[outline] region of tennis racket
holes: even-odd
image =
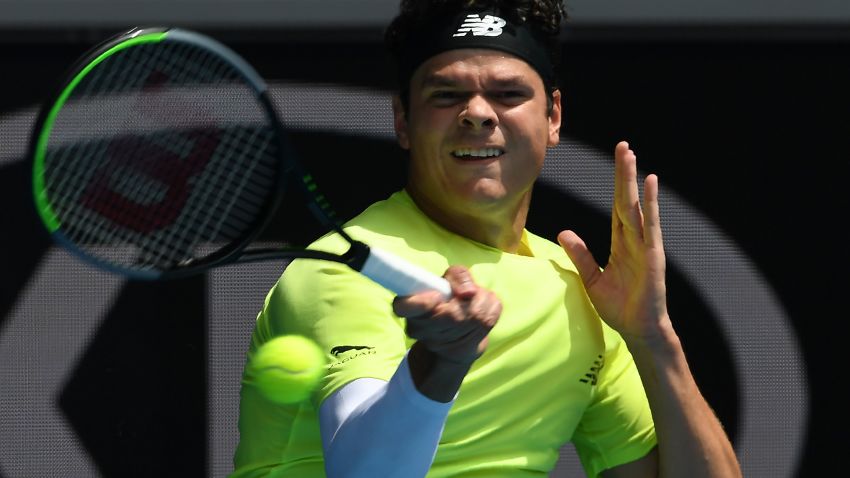
[[[197,32],[170,28],[134,29],[103,42],[81,58],[39,114],[31,141],[34,201],[41,220],[57,242],[94,266],[135,279],[154,280],[188,276],[230,263],[302,258],[341,262],[397,294],[405,295],[435,289],[450,298],[451,288],[445,279],[354,239],[342,229],[326,199],[317,190],[315,182],[297,160],[262,78],[242,57],[221,43]],[[313,217],[327,230],[336,232],[351,245],[343,255],[303,248],[255,248],[251,247],[278,207],[289,184],[294,183]]]

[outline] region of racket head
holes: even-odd
[[[33,192],[37,212],[53,239],[95,266],[136,279],[162,279],[191,275],[236,259],[270,220],[284,192],[285,181],[292,166],[290,149],[263,80],[250,65],[228,47],[204,35],[182,29],[144,28],[122,33],[96,46],[77,62],[50,100],[44,104],[36,122],[30,146],[33,163]]]

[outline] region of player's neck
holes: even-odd
[[[408,188],[408,192],[415,203],[427,216],[445,228],[457,234],[506,252],[515,253],[521,250],[521,241],[526,222],[531,194],[530,190],[513,204],[496,207],[472,207],[461,209],[448,209],[442,208],[414,189]]]

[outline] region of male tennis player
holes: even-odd
[[[453,297],[445,301],[434,291],[399,298],[338,263],[302,260],[293,262],[270,292],[253,334],[253,348],[280,334],[304,334],[316,340],[331,359],[325,378],[311,401],[288,407],[270,404],[248,385],[242,389],[239,445],[234,476],[433,477],[545,477],[556,463],[560,446],[572,441],[589,476],[620,477],[690,476],[739,477],[739,465],[725,432],[696,387],[666,310],[665,264],[659,220],[657,177],[647,177],[643,207],[638,196],[635,155],[624,141],[615,147],[616,171],[611,256],[601,269],[580,238],[570,231],[561,232],[558,245],[524,229],[533,185],[542,167],[547,148],[558,143],[562,109],[554,75],[557,37],[564,12],[560,1],[406,1],[387,33],[388,44],[397,61],[401,88],[393,103],[398,142],[411,156],[407,188],[372,206],[346,225],[351,235],[445,276],[452,285]],[[345,242],[329,234],[312,247],[342,252]]]

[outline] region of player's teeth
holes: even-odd
[[[497,156],[501,154],[500,150],[496,148],[490,148],[474,149],[464,148],[455,151],[454,155],[458,157],[463,157],[467,156],[476,157],[490,157]]]

